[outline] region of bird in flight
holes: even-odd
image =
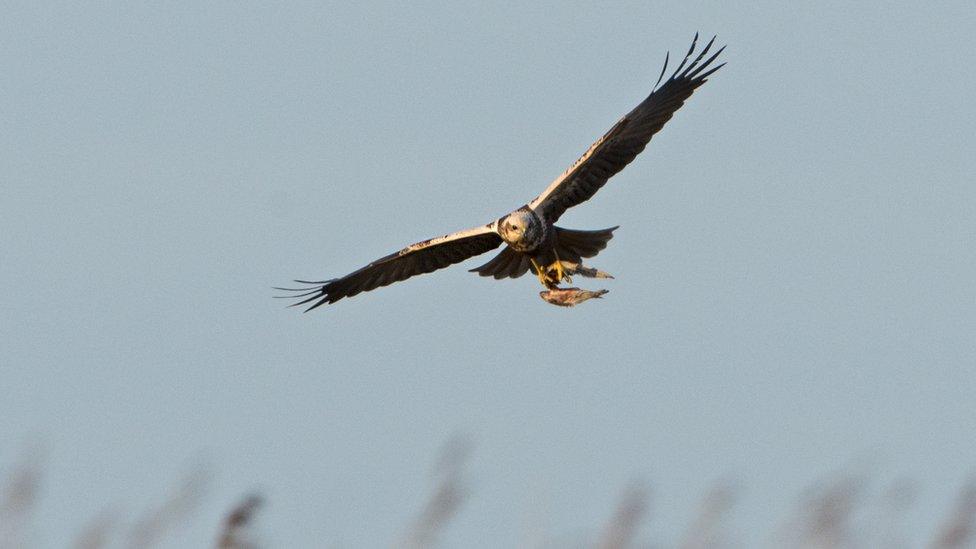
[[[582,259],[593,257],[605,248],[617,227],[600,230],[575,230],[554,225],[566,210],[588,200],[614,175],[619,172],[644,150],[650,140],[708,77],[725,64],[712,65],[724,46],[702,62],[715,41],[714,36],[689,64],[698,42],[697,33],[688,52],[670,78],[660,84],[668,66],[668,57],[651,94],[622,118],[534,200],[514,211],[487,224],[419,242],[376,260],[344,277],[315,282],[296,280],[303,288],[275,288],[293,293],[282,297],[300,299],[293,306],[311,304],[306,311],[415,276],[447,267],[506,244],[505,249],[485,264],[471,270],[482,276],[498,279],[520,277],[531,269],[545,287],[552,290],[572,273],[568,266],[582,267]]]

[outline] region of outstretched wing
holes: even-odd
[[[642,102],[613,126],[608,132],[589,148],[585,154],[560,176],[538,197],[529,204],[532,209],[540,213],[550,222],[554,222],[569,208],[590,199],[613,175],[619,172],[644,149],[654,134],[658,132],[699,86],[703,84],[709,76],[725,64],[709,69],[710,65],[725,48],[720,49],[705,61],[699,64],[715,41],[714,36],[689,66],[684,67],[694,52],[698,37],[697,33],[691,47],[681,64],[666,82],[654,91]],[[667,70],[667,57],[658,82]]]
[[[496,248],[502,243],[502,238],[495,232],[494,223],[454,233],[413,244],[399,251],[375,260],[368,265],[341,278],[316,282],[296,280],[299,284],[309,284],[304,288],[275,288],[297,293],[293,295],[280,297],[302,299],[293,306],[314,302],[306,312],[328,303],[333,303],[345,297],[349,297],[403,280],[416,275],[432,272]]]

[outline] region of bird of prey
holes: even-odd
[[[506,244],[505,249],[485,264],[472,270],[482,276],[498,279],[520,277],[531,269],[545,287],[551,290],[568,277],[566,265],[581,264],[583,258],[593,257],[605,248],[617,227],[594,231],[565,229],[554,224],[566,210],[588,200],[614,175],[620,171],[642,152],[651,139],[706,79],[725,64],[711,66],[724,47],[703,61],[715,40],[714,36],[689,64],[698,42],[697,33],[688,52],[670,78],[660,84],[668,68],[668,56],[650,95],[615,124],[569,168],[549,185],[542,194],[518,209],[487,224],[419,242],[376,260],[344,277],[319,282],[296,280],[304,288],[277,288],[294,293],[285,297],[300,299],[295,305],[311,304],[306,311],[415,276],[447,267]]]

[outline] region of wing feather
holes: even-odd
[[[309,286],[302,288],[275,288],[297,294],[281,297],[306,298],[292,305],[297,306],[312,303],[306,311],[349,297],[419,275],[435,271],[496,248],[502,243],[502,238],[495,232],[494,223],[419,242],[376,260],[362,268],[341,278],[318,282],[295,281]]]
[[[697,88],[706,82],[708,77],[725,64],[709,67],[724,49],[720,49],[705,61],[701,62],[715,41],[714,36],[692,62],[688,63],[696,48],[698,37],[697,33],[688,52],[668,80],[658,87],[642,102],[620,120],[596,142],[568,169],[548,186],[545,191],[529,204],[531,208],[540,213],[553,224],[566,210],[591,198],[610,178],[621,170],[642,152],[651,139],[672,117]],[[668,59],[666,55],[665,65],[660,74],[666,73]]]

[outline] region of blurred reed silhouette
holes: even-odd
[[[870,496],[866,475],[843,475],[814,484],[800,498],[794,514],[777,531],[768,546],[778,548],[814,549],[901,548],[911,547],[905,536],[906,513],[915,501],[916,487],[911,481],[899,480],[875,497]],[[643,482],[635,482],[624,489],[615,511],[595,539],[536,543],[535,547],[585,547],[599,549],[651,548],[712,549],[744,546],[731,537],[726,523],[739,489],[720,482],[705,494],[693,519],[677,543],[664,543],[640,538],[640,529],[649,516],[649,489]],[[198,506],[208,475],[198,470],[182,480],[169,496],[128,527],[117,513],[105,512],[89,521],[71,545],[77,549],[107,549],[115,546],[136,549],[157,547],[170,533],[181,527]],[[470,495],[463,474],[471,445],[459,436],[448,442],[435,466],[430,494],[393,546],[415,549],[438,546],[438,540]],[[12,469],[4,483],[0,484],[0,549],[27,549],[32,547],[30,536],[33,530],[44,530],[31,522],[38,503],[42,472],[41,462],[33,453]],[[925,546],[931,549],[960,549],[976,547],[976,481],[965,484],[941,524],[935,525]],[[212,544],[219,549],[257,549],[262,546],[255,534],[255,517],[264,503],[262,496],[252,493],[231,507],[211,540],[201,540],[200,547]]]

